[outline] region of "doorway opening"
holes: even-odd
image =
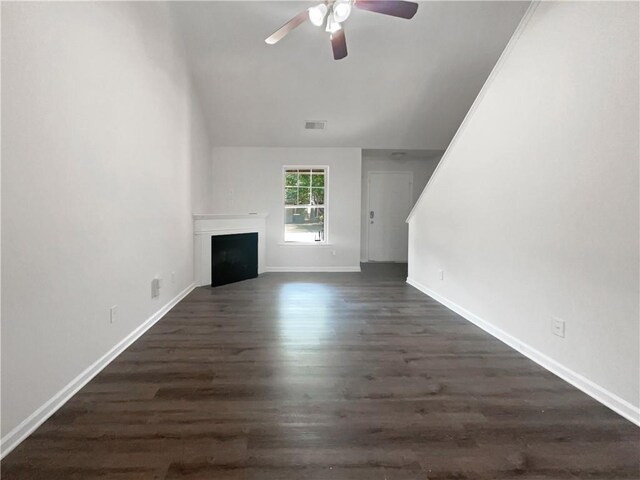
[[[363,150],[362,165],[361,257],[362,263],[408,263],[408,227],[406,219],[439,162],[443,152],[439,150]]]

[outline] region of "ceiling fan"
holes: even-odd
[[[347,49],[344,29],[342,24],[350,15],[353,7],[374,12],[406,19],[412,19],[418,8],[418,3],[401,0],[324,0],[326,1],[301,12],[285,24],[264,41],[271,46],[276,43],[297,27],[309,19],[314,26],[325,27],[325,31],[330,34],[330,38],[335,61],[347,57]]]

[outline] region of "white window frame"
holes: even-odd
[[[329,165],[311,165],[305,164],[303,165],[283,165],[281,172],[281,193],[282,231],[281,244],[286,245],[313,246],[324,246],[329,245]],[[286,210],[294,208],[317,208],[317,206],[311,205],[295,205],[287,206],[285,202],[286,187],[285,172],[292,169],[300,170],[301,169],[323,169],[325,177],[324,188],[324,203],[322,207],[324,208],[324,240],[320,241],[307,242],[289,241],[285,241],[286,225]]]

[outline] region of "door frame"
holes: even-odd
[[[370,222],[369,213],[371,210],[371,180],[373,175],[381,175],[400,174],[409,176],[410,184],[409,195],[410,197],[409,204],[410,209],[413,202],[413,188],[414,184],[413,179],[413,172],[409,170],[402,171],[394,170],[390,170],[388,171],[369,171],[367,175],[367,209],[365,214],[366,226],[366,236],[365,240],[366,244],[366,261],[371,262],[370,255],[369,241],[370,239]]]

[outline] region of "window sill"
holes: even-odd
[[[330,247],[334,244],[323,242],[312,243],[310,242],[279,242],[278,245],[281,246],[305,247]]]

